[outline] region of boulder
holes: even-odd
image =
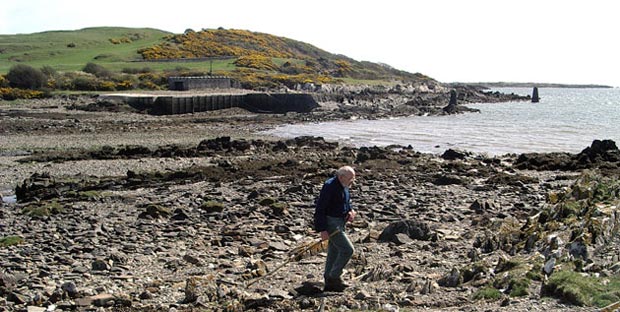
[[[462,284],[463,280],[463,278],[460,273],[460,272],[457,268],[453,268],[450,273],[439,279],[438,282],[439,285],[445,287],[456,287]]]
[[[467,155],[467,153],[465,152],[457,151],[452,149],[448,149],[443,153],[441,157],[446,160],[452,160],[461,159],[465,159]]]
[[[389,224],[382,232],[379,236],[378,241],[383,242],[388,242],[401,243],[401,239],[396,235],[402,233],[408,235],[409,238],[417,240],[429,241],[433,241],[437,240],[437,233],[432,230],[427,224],[422,222],[411,220],[403,220],[405,221],[400,221]]]

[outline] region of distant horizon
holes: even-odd
[[[421,73],[444,83],[458,82],[467,83],[508,81],[516,83],[538,81],[542,83],[620,87],[620,62],[617,57],[619,50],[614,42],[615,30],[620,28],[620,20],[616,18],[620,3],[610,0],[594,0],[585,4],[574,0],[560,1],[550,0],[542,2],[533,0],[507,1],[474,0],[465,2],[456,0],[441,0],[433,2],[381,2],[362,0],[355,2],[318,0],[309,5],[271,0],[257,2],[242,0],[231,3],[206,3],[194,0],[186,0],[183,6],[154,5],[150,2],[110,0],[105,5],[94,9],[89,3],[73,0],[24,0],[4,4],[0,17],[0,33],[9,35],[38,33],[48,31],[65,31],[96,27],[152,28],[177,34],[189,29],[241,29],[284,37],[308,43],[331,53],[345,55],[356,60],[387,64],[395,68],[413,73]]]

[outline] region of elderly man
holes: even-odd
[[[345,223],[353,220],[356,214],[351,207],[349,189],[355,179],[355,172],[353,168],[349,166],[343,166],[337,170],[336,176],[329,179],[325,182],[323,186],[316,204],[314,219],[315,230],[319,232],[322,240],[329,240],[328,245],[324,276],[325,280],[325,284],[324,291],[333,291],[342,292],[348,286],[342,281],[341,276],[345,266],[351,258],[354,248],[351,242],[345,234]]]

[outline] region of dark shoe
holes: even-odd
[[[324,291],[343,292],[343,290],[350,286],[346,284],[339,278],[332,279],[330,278],[331,279],[326,279],[325,284]]]
[[[346,288],[350,287],[350,285],[345,283],[344,282],[341,278],[337,278],[336,281],[337,284],[344,288]]]

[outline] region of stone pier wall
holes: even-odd
[[[275,113],[298,112],[309,112],[319,105],[312,96],[308,94],[287,94],[251,93],[249,94],[201,95],[197,96],[127,96],[122,99],[132,106],[142,110],[148,110],[151,114],[160,115],[167,115],[182,114],[216,110],[237,107],[243,108],[255,113]]]

